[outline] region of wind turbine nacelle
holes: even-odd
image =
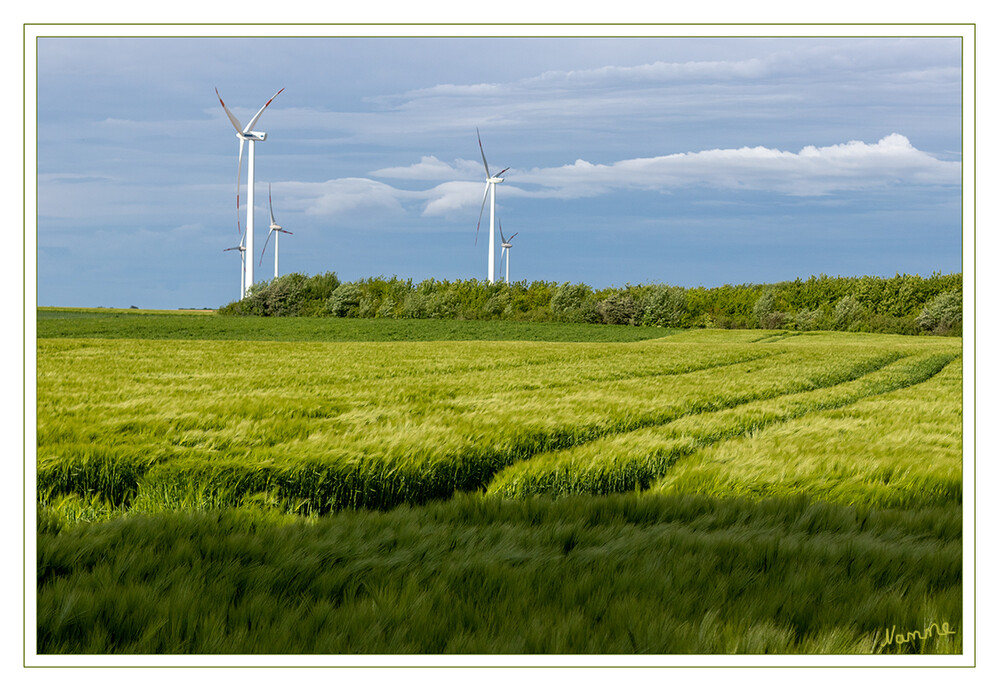
[[[250,131],[250,132],[241,133],[237,133],[238,138],[249,141],[259,141],[261,142],[266,141],[267,133],[265,132]]]
[[[501,183],[505,180],[503,178],[495,177],[491,177],[487,179],[488,184],[489,183]]]

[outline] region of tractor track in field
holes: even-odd
[[[601,354],[592,350],[591,362],[573,363],[574,354],[534,358],[508,364],[489,361],[460,366],[436,366],[407,351],[405,362],[430,364],[431,368],[409,376],[397,368],[406,364],[396,359],[388,377],[408,377],[412,389],[436,380],[425,407],[430,412],[447,403],[466,404],[462,420],[473,420],[480,412],[514,404],[524,390],[545,389],[520,416],[510,416],[511,436],[490,434],[484,425],[471,426],[469,435],[410,441],[379,445],[376,436],[369,446],[338,444],[334,433],[312,446],[274,451],[267,437],[250,438],[242,455],[222,452],[204,458],[174,449],[154,459],[130,459],[116,451],[105,457],[74,457],[52,458],[39,468],[39,496],[45,490],[90,496],[89,487],[105,487],[107,496],[162,498],[171,502],[186,496],[208,497],[204,506],[238,504],[255,496],[272,496],[319,513],[354,507],[381,508],[448,498],[456,492],[488,489],[512,468],[537,466],[562,453],[568,459],[588,444],[619,444],[620,457],[608,456],[606,473],[619,473],[611,492],[644,487],[664,476],[678,459],[710,445],[811,414],[844,407],[867,398],[923,383],[959,357],[960,353],[894,346],[838,352],[797,348],[779,340],[726,353],[701,352],[699,362],[680,361],[675,354],[660,364],[613,360],[601,371]],[[458,388],[462,374],[494,371],[512,365],[520,372],[492,390],[467,399]],[[671,443],[685,436],[693,445],[667,453],[643,453],[641,447],[626,448],[629,433],[648,439],[658,434]],[[363,375],[351,389],[355,408],[367,397]],[[669,378],[712,370],[718,372],[671,386]],[[565,416],[545,419],[548,407],[567,399]],[[390,391],[402,405],[394,412],[404,416],[416,409]],[[330,370],[323,369],[307,385],[312,391]],[[594,404],[582,399],[588,387],[595,390]],[[749,378],[747,363],[762,363]],[[530,380],[536,370],[548,380]],[[572,372],[545,369],[558,364]],[[606,381],[606,389],[590,385]]]
[[[672,442],[679,442],[666,454],[659,447],[643,455],[638,454],[631,460],[640,466],[645,462],[646,468],[637,468],[634,477],[624,481],[626,489],[647,488],[654,481],[663,477],[675,463],[699,450],[747,434],[756,434],[774,426],[814,414],[844,408],[870,398],[902,390],[928,381],[961,356],[957,354],[940,354],[929,356],[900,357],[859,376],[823,387],[742,401],[730,406],[722,406],[681,415],[662,423],[640,426],[599,436],[580,444],[547,450],[522,459],[509,466],[520,465],[525,467],[551,460],[552,452],[572,452],[585,445],[613,442],[637,433],[663,429],[663,447]],[[791,399],[821,392],[876,376],[892,365],[910,359],[917,370],[909,377],[894,381],[873,383],[863,390],[842,395],[825,401],[799,402]],[[669,429],[679,423],[695,419],[700,416],[714,416],[738,413],[740,408],[747,409],[756,404],[783,401],[790,402],[785,411],[750,413],[746,418],[734,420],[728,425],[713,425],[707,430]],[[560,467],[552,475],[566,476],[565,468]],[[487,491],[497,491],[491,487]]]

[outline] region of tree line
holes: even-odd
[[[910,334],[961,335],[962,325],[962,274],[898,275],[891,277],[832,277],[823,275],[772,284],[749,284],[689,288],[657,284],[596,289],[588,285],[539,281],[491,284],[482,280],[422,280],[376,277],[342,283],[333,271],[312,276],[295,272],[251,286],[244,298],[221,307],[218,312],[223,315],[342,317],[366,318],[495,319],[617,324],[687,328],[753,328],[802,330],[834,330]]]

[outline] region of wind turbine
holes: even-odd
[[[239,192],[244,142],[249,142],[248,159],[248,179],[246,245],[245,250],[251,258],[254,254],[254,226],[253,222],[254,200],[254,163],[255,143],[265,141],[267,137],[266,132],[253,131],[253,128],[265,109],[270,105],[274,98],[282,92],[283,88],[277,92],[262,106],[244,128],[225,104],[216,88],[216,93],[225,112],[235,129],[240,142],[236,184],[237,212],[237,223],[239,228],[240,199]],[[245,273],[241,295],[241,300],[245,295],[246,290],[254,283],[252,260],[248,263],[244,263]]]
[[[515,233],[508,238],[504,237],[500,221],[499,228],[501,239],[501,245],[502,249],[501,254],[500,263],[503,264],[503,255],[506,255],[505,277],[507,285],[510,285],[509,263],[510,259],[510,250],[512,246],[511,242],[514,237],[519,234],[519,231]]]
[[[246,284],[246,248],[243,241],[245,236],[240,238],[240,245],[228,248],[222,251],[230,251],[237,250],[240,252],[241,260],[240,287],[240,296],[241,300],[245,296]]]
[[[278,278],[278,262],[279,238],[278,233],[293,234],[289,231],[286,231],[275,221],[271,197],[271,187],[269,182],[268,188],[269,192],[268,196],[269,200],[270,216],[271,219],[269,231],[262,252],[260,262],[262,266],[263,255],[266,250],[267,243],[272,233],[275,237],[275,249],[274,278]]]
[[[488,262],[488,279],[490,283],[494,283],[495,269],[495,185],[504,181],[501,175],[509,169],[509,166],[494,176],[490,174],[478,129],[476,128],[480,150],[486,173],[486,184],[478,222],[476,230],[476,245],[479,226],[487,197],[490,197],[490,228]]]

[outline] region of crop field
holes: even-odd
[[[392,341],[491,340],[519,341],[602,342],[635,341],[663,337],[663,328],[603,325],[512,322],[469,320],[409,319],[383,319],[299,317],[292,319],[247,316],[238,318],[210,317],[188,313],[121,310],[75,310],[64,308],[49,308],[38,311],[37,332],[38,338],[129,338],[185,340]]]
[[[962,556],[961,339],[868,334],[648,329],[578,325],[495,323],[483,330],[458,323],[323,319],[322,327],[299,318],[254,320],[206,316],[39,314],[37,350],[38,649],[39,653],[509,653],[658,654],[715,653],[952,653],[961,652]],[[176,319],[188,331],[180,339],[165,325]]]

